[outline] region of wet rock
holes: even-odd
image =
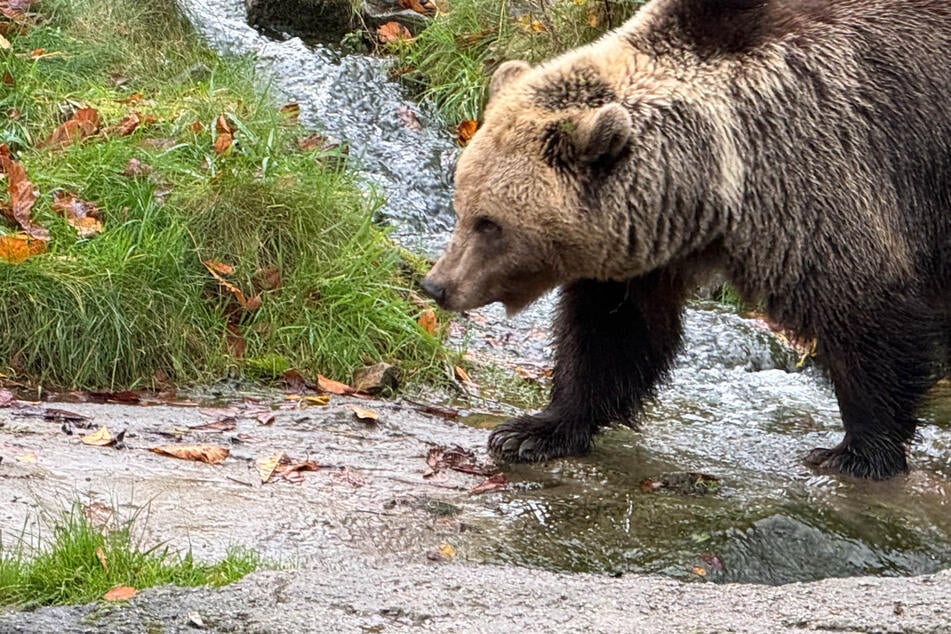
[[[417,11],[405,8],[398,2],[394,0],[361,0],[359,12],[367,28],[373,31],[388,22],[396,22],[406,27],[415,37],[429,22],[429,17]],[[424,10],[434,6],[426,0],[421,0],[420,5]]]
[[[373,365],[355,370],[353,378],[353,387],[358,391],[373,395],[386,391],[395,391],[399,385],[400,372],[398,367],[385,362],[381,362]]]
[[[356,26],[355,15],[349,0],[245,0],[248,24],[272,35],[288,34],[304,38],[313,39],[323,42],[337,42]]]

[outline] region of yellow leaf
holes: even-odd
[[[97,431],[91,434],[88,434],[81,437],[81,442],[88,445],[95,446],[110,446],[115,440],[107,428],[104,426]]]
[[[468,374],[463,368],[459,366],[455,366],[454,370],[456,378],[463,383],[475,385],[471,378]]]
[[[452,545],[447,543],[444,543],[439,546],[438,551],[441,556],[445,559],[453,559],[456,553],[455,549]]]
[[[356,417],[361,420],[368,421],[374,421],[378,420],[379,416],[377,412],[373,410],[360,407],[355,405],[350,405],[351,409],[353,410]]]
[[[102,598],[106,601],[125,601],[130,599],[136,595],[137,593],[136,589],[130,586],[120,586],[122,585],[114,587],[105,593]]]
[[[278,452],[270,456],[256,459],[256,465],[259,476],[262,483],[268,482],[271,478],[274,472],[277,467],[285,457],[284,452]]]
[[[108,567],[105,552],[101,546],[96,548],[95,554],[101,565],[104,571],[108,572]]]
[[[1,33],[0,35],[0,49],[9,50],[12,48],[10,43]]]
[[[702,577],[707,575],[706,569],[700,566],[694,566],[692,569],[693,574],[694,574]]]
[[[38,461],[34,452],[28,452],[16,456],[16,461],[19,462],[29,464],[34,464]]]
[[[330,399],[328,395],[312,395],[304,397],[303,401],[307,403],[307,404],[324,406],[328,404]]]
[[[204,462],[210,464],[218,464],[222,462],[231,454],[229,448],[212,445],[172,445],[151,448],[150,451],[161,455],[165,455],[185,460]]]

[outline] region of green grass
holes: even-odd
[[[399,51],[401,63],[406,81],[415,87],[422,97],[433,101],[450,122],[477,118],[484,104],[486,86],[491,73],[502,61],[519,58],[534,63],[593,40],[609,29],[618,26],[642,4],[643,0],[559,0],[534,2],[516,13],[505,0],[449,0],[447,11],[441,13],[410,44]]]
[[[297,141],[310,134],[282,115],[261,86],[250,59],[221,59],[203,46],[169,0],[145,3],[132,0],[44,0],[33,8],[43,16],[21,33],[6,33],[14,49],[0,53],[0,107],[0,143],[8,143],[40,194],[32,218],[52,232],[48,252],[15,265],[0,261],[0,372],[53,387],[112,389],[149,386],[165,381],[182,384],[206,381],[240,370],[248,359],[280,358],[299,370],[348,380],[354,367],[383,360],[397,363],[415,380],[435,379],[443,350],[440,343],[416,326],[417,307],[408,301],[401,254],[370,219],[381,201],[358,183],[338,150],[302,150]],[[158,119],[125,137],[103,133],[57,151],[38,148],[78,104],[96,108],[105,129],[133,110]],[[49,208],[55,189],[66,189],[103,209],[104,232],[84,240]],[[261,295],[259,310],[244,310],[201,264],[212,259],[235,266],[229,280],[248,296]],[[216,120],[222,114],[234,130],[234,146],[220,157],[213,150]],[[278,288],[262,289],[260,271],[275,267],[281,272]],[[132,177],[121,174],[131,158],[148,166],[150,173]],[[16,227],[0,218],[0,233],[13,233]],[[239,333],[245,349],[234,346],[229,330]],[[43,48],[47,54],[32,60],[29,52]],[[6,185],[0,180],[0,203],[6,200]]]
[[[138,590],[159,585],[172,584],[180,586],[222,586],[233,582],[262,567],[263,562],[255,552],[240,548],[231,548],[222,560],[207,564],[196,561],[188,550],[181,554],[165,546],[142,550],[136,540],[133,523],[115,527],[103,528],[92,525],[78,506],[52,524],[48,540],[36,535],[0,540],[0,605],[28,609],[52,605],[89,603],[97,600],[115,586],[130,586]]]

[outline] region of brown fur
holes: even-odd
[[[457,225],[448,249],[423,284],[448,309],[465,310],[498,300],[515,312],[555,285],[566,289],[556,327],[556,379],[552,405],[541,414],[513,421],[494,433],[489,445],[504,458],[530,460],[585,452],[597,428],[635,413],[665,373],[679,341],[679,327],[651,328],[649,324],[678,312],[694,272],[722,268],[747,299],[763,301],[774,320],[805,338],[818,337],[821,357],[836,387],[847,433],[840,447],[811,454],[812,463],[858,476],[886,477],[905,468],[905,447],[915,432],[914,408],[931,381],[951,326],[951,2],[936,0],[653,0],[619,31],[537,67],[508,62],[497,72],[482,126],[460,157],[456,178]],[[629,326],[646,338],[662,338],[663,351],[647,355],[644,342],[627,341],[627,352],[614,351],[608,342],[600,371],[577,340],[585,328],[616,330],[611,316],[582,311],[587,324],[575,324],[580,301],[599,306],[607,297],[630,307]],[[605,378],[605,370],[648,377],[619,384],[599,398],[618,405],[572,403],[586,383]]]

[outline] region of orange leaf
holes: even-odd
[[[320,390],[338,395],[351,395],[355,393],[355,389],[348,385],[328,378],[318,374],[317,379],[317,385]]]
[[[104,571],[108,572],[108,566],[106,557],[104,549],[101,546],[96,548],[95,554],[101,565]]]
[[[103,228],[100,218],[101,212],[95,204],[80,200],[75,195],[58,189],[53,195],[54,200],[52,206],[53,211],[64,215],[68,224],[74,228],[81,237],[88,237],[100,233]]]
[[[99,130],[99,115],[96,109],[89,107],[84,107],[75,111],[70,119],[61,125],[40,146],[51,149],[60,149],[95,133]]]
[[[438,322],[435,311],[431,309],[427,309],[420,314],[417,320],[418,325],[425,331],[432,336],[436,336],[438,331]]]
[[[161,455],[165,455],[184,460],[203,462],[210,464],[218,464],[222,462],[229,456],[230,452],[229,448],[212,445],[171,445],[151,448],[150,451]]]
[[[136,130],[142,121],[140,117],[137,113],[134,112],[127,115],[114,125],[107,128],[106,133],[117,136],[127,136]]]
[[[233,134],[233,130],[230,124],[227,119],[224,115],[219,115],[216,120],[215,125],[216,131],[220,134]]]
[[[190,124],[189,123],[188,129],[196,133],[201,132],[204,128],[204,127],[200,120],[196,120]]]
[[[213,149],[216,154],[220,156],[227,152],[231,148],[233,141],[233,137],[231,133],[226,132],[222,132],[217,135],[213,144]]]
[[[327,138],[318,134],[312,134],[302,139],[298,140],[298,145],[300,149],[304,151],[321,150],[325,148],[327,144]]]
[[[115,439],[111,434],[107,428],[103,426],[96,432],[82,436],[80,440],[84,444],[94,446],[109,446],[115,443]]]
[[[0,211],[21,227],[26,234],[38,240],[49,240],[49,231],[33,223],[30,216],[32,208],[38,196],[38,192],[27,178],[25,170],[19,162],[12,159],[9,148],[3,143],[0,147],[0,173],[6,175],[9,206],[0,206]]]
[[[461,122],[456,126],[457,140],[459,145],[463,146],[467,144],[477,129],[478,125],[476,120],[470,120],[465,120]]]
[[[140,93],[136,92],[124,98],[115,99],[116,103],[129,104],[133,104],[140,101],[144,98]]]
[[[229,275],[234,273],[234,266],[215,260],[206,260],[202,263],[211,271],[219,273],[223,275]]]
[[[384,44],[395,43],[403,41],[409,42],[413,39],[411,34],[406,27],[396,22],[392,21],[380,26],[377,30],[377,36],[380,42]]]
[[[426,15],[434,13],[435,6],[431,3],[424,0],[421,3],[420,0],[399,0],[398,5],[404,9],[408,9],[421,14]]]
[[[30,257],[46,251],[46,242],[41,240],[37,240],[26,234],[19,233],[17,234],[0,236],[0,260],[13,264],[21,263]]]
[[[120,585],[114,587],[105,593],[102,598],[106,601],[126,601],[137,595],[137,590],[130,586],[124,586]]]

